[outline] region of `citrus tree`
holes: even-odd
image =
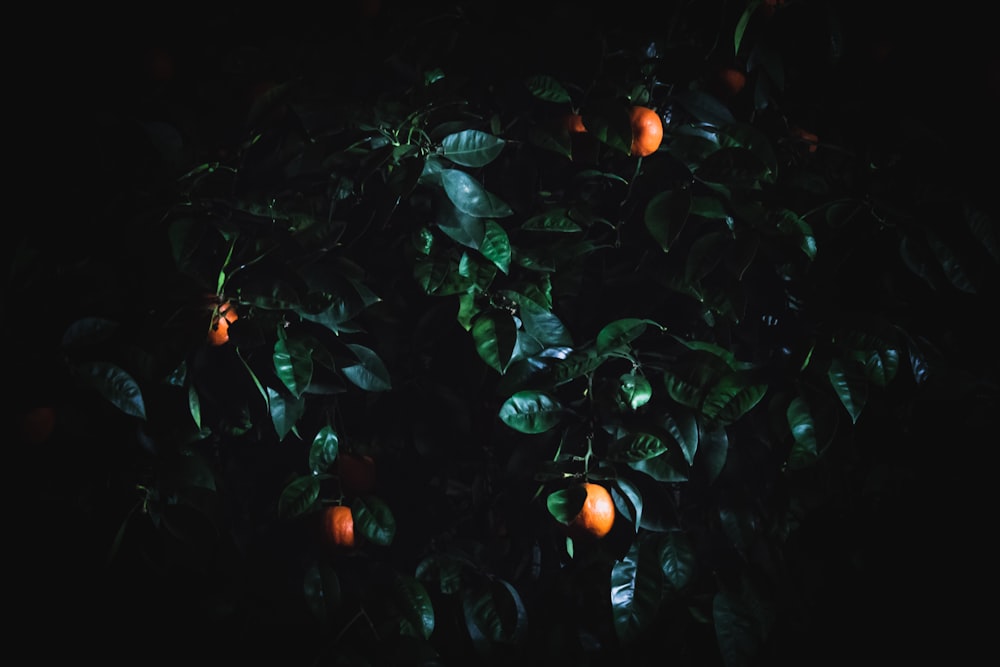
[[[200,84],[184,91],[192,114],[121,123],[122,154],[140,153],[130,174],[113,163],[105,230],[78,232],[56,253],[45,239],[27,232],[12,257],[5,314],[32,311],[42,294],[59,293],[58,310],[36,313],[50,334],[17,338],[26,385],[17,415],[44,406],[53,426],[31,411],[31,465],[59,468],[43,507],[83,506],[79,535],[120,619],[141,605],[150,624],[215,628],[289,625],[303,629],[297,649],[308,664],[507,664],[522,659],[597,664],[655,654],[677,664],[743,666],[803,655],[838,582],[869,582],[882,574],[874,546],[859,539],[908,488],[897,459],[926,402],[954,391],[996,406],[990,367],[957,372],[945,349],[956,332],[918,303],[958,309],[994,289],[1000,257],[994,212],[955,182],[926,197],[905,142],[870,136],[853,98],[821,100],[788,34],[810,29],[826,37],[827,52],[805,55],[834,73],[852,56],[835,16],[798,4],[751,1],[710,8],[680,3],[638,34],[556,10],[527,27],[486,5],[366,11],[350,18],[358,40],[278,39],[236,67],[237,49],[203,57]],[[343,62],[347,44],[364,54],[353,76]],[[157,59],[156,86],[175,75]],[[931,224],[922,196],[949,225]]]

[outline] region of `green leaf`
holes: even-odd
[[[626,406],[632,410],[637,410],[648,403],[652,396],[652,387],[649,381],[646,377],[632,373],[627,373],[619,376],[619,384],[616,398],[621,406]]]
[[[200,399],[194,385],[188,387],[187,393],[188,397],[188,405],[189,411],[198,429],[201,430],[202,424]]]
[[[790,210],[783,209],[774,214],[774,222],[779,233],[798,239],[799,247],[809,260],[814,260],[817,253],[817,243],[811,227],[805,219]]]
[[[977,288],[973,279],[952,247],[936,234],[928,228],[924,228],[924,232],[929,246],[935,258],[949,281],[956,289],[969,294],[977,294]]]
[[[486,220],[483,239],[479,247],[480,252],[506,274],[509,274],[512,254],[510,241],[506,232],[499,224],[492,220]]]
[[[280,333],[274,344],[273,361],[276,373],[278,377],[289,391],[297,398],[301,396],[310,383],[313,372],[313,361],[310,347],[299,339],[289,339]]]
[[[563,407],[557,399],[543,392],[530,390],[525,390],[516,393],[504,401],[499,411],[499,417],[503,423],[517,431],[528,434],[535,434],[547,431],[556,425],[562,419]]]
[[[678,407],[665,415],[663,425],[666,430],[678,444],[688,465],[692,465],[698,448],[699,434],[698,422],[693,413]]]
[[[433,583],[442,594],[449,595],[457,593],[461,590],[462,578],[462,570],[461,563],[458,558],[446,553],[434,553],[426,557],[418,563],[416,570],[416,577],[429,585]]]
[[[562,321],[553,313],[534,300],[512,291],[506,291],[502,293],[518,305],[518,313],[525,333],[533,338],[542,349],[569,346],[573,344],[572,339]]]
[[[351,343],[346,345],[354,354],[358,360],[358,364],[347,366],[341,369],[342,374],[355,385],[364,390],[375,392],[388,391],[392,388],[389,373],[380,357],[372,350],[366,346]]]
[[[624,644],[629,644],[636,640],[643,630],[650,626],[659,611],[663,586],[663,572],[655,555],[642,539],[633,542],[627,553],[613,564],[611,572],[611,601],[614,626],[617,637]]]
[[[144,420],[146,419],[146,410],[143,395],[138,383],[131,375],[117,365],[106,362],[85,362],[76,365],[75,370],[77,375],[87,384],[96,390],[100,395],[125,414]]]
[[[546,506],[550,514],[560,523],[567,524],[573,520],[580,512],[586,500],[587,492],[583,486],[575,484],[566,488],[554,490],[546,497]]]
[[[636,318],[623,318],[612,322],[602,327],[596,338],[596,349],[599,354],[604,354],[627,346],[645,332],[649,324],[661,328],[659,324],[651,320]]]
[[[441,173],[442,184],[448,197],[458,210],[468,215],[479,218],[497,218],[510,216],[513,212],[510,206],[494,195],[483,188],[480,183],[467,173],[456,169],[443,169]]]
[[[672,451],[667,449],[661,453],[650,458],[640,458],[626,463],[632,469],[645,474],[659,482],[668,483],[684,482],[688,480],[687,470],[678,467],[686,465],[683,461],[676,459]]]
[[[658,538],[658,558],[666,583],[676,591],[681,591],[692,581],[697,563],[697,558],[694,544],[686,533],[675,530],[661,534]]]
[[[351,503],[356,532],[367,540],[377,545],[386,546],[391,545],[396,533],[396,524],[395,517],[386,503],[376,496],[368,495],[355,498]]]
[[[653,196],[648,203],[644,212],[644,222],[648,231],[664,252],[668,252],[682,231],[691,211],[692,201],[690,191],[686,189],[663,191]]]
[[[305,399],[301,397],[289,399],[271,387],[267,387],[268,403],[271,419],[280,442],[293,430],[296,424],[305,412]]]
[[[705,470],[709,481],[714,481],[722,471],[728,458],[729,441],[728,434],[724,426],[716,425],[712,427],[699,425],[699,456],[697,460],[700,466]]]
[[[548,75],[539,74],[526,77],[524,83],[532,95],[547,102],[559,103],[559,104],[571,102],[570,96],[566,89],[554,78]]]
[[[470,638],[477,651],[484,655],[491,655],[493,643],[506,644],[515,644],[521,640],[527,627],[527,613],[520,596],[514,587],[502,579],[498,578],[480,585],[463,589],[461,602],[467,630]]]
[[[553,211],[536,215],[530,217],[521,225],[521,229],[527,231],[566,233],[573,233],[582,231],[581,227],[564,213],[561,211]]]
[[[831,361],[828,371],[828,378],[838,398],[850,415],[852,422],[856,423],[867,401],[868,387],[863,371],[859,364],[851,359],[843,360],[835,358]]]
[[[473,317],[470,330],[479,356],[488,364],[498,372],[502,374],[505,370],[513,353],[517,335],[517,329],[514,319],[509,312],[497,309],[493,309],[479,313]]]
[[[730,424],[736,421],[756,406],[766,393],[768,388],[766,384],[750,384],[744,373],[733,373],[722,378],[711,389],[705,398],[702,408],[702,413],[711,420],[716,421],[721,424]]]
[[[309,474],[297,477],[284,487],[278,499],[278,516],[284,520],[305,514],[313,508],[320,492],[320,480],[316,475]]]
[[[801,469],[813,464],[818,459],[819,449],[816,434],[816,425],[807,402],[803,397],[796,397],[790,403],[786,411],[786,418],[792,434],[794,443],[789,454],[788,460],[789,468],[794,470]]]
[[[631,463],[652,459],[667,451],[668,447],[667,443],[659,437],[646,433],[630,433],[614,441],[609,448],[608,455],[609,460]]]
[[[642,519],[643,507],[642,494],[639,487],[624,477],[617,477],[611,490],[617,510],[634,525],[636,532],[638,532]]]
[[[429,639],[435,627],[435,614],[431,599],[421,582],[414,577],[397,573],[393,579],[393,598],[400,613],[400,632],[404,635]]]
[[[317,619],[324,622],[333,617],[342,603],[340,580],[335,569],[327,562],[313,562],[308,565],[303,575],[303,591],[308,606]]]
[[[757,664],[757,657],[761,649],[761,641],[756,624],[750,612],[738,598],[724,591],[720,591],[715,594],[713,601],[713,621],[715,628],[716,639],[725,667],[750,667]]]
[[[494,161],[501,153],[506,143],[503,139],[488,133],[478,130],[470,129],[445,136],[441,143],[441,154],[456,164],[469,167],[482,167]]]
[[[743,38],[750,20],[761,1],[762,0],[751,0],[738,19],[734,32],[734,55],[739,55]]]
[[[308,455],[308,461],[309,469],[315,474],[325,473],[329,470],[339,454],[339,437],[335,430],[329,425],[325,425],[318,431],[311,444]]]

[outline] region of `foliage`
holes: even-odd
[[[859,98],[816,99],[815,78],[790,49],[788,32],[817,29],[831,38],[821,61],[827,74],[858,66],[856,51],[839,52],[840,23],[808,3],[787,3],[765,17],[755,0],[714,17],[671,2],[667,21],[632,35],[612,22],[571,39],[545,38],[554,25],[571,32],[587,22],[554,11],[509,54],[520,18],[504,19],[491,4],[408,11],[392,4],[351,42],[303,37],[297,48],[257,54],[280,78],[252,103],[202,87],[194,106],[215,105],[230,114],[213,126],[206,111],[189,125],[144,117],[124,123],[151,165],[139,176],[109,165],[117,195],[104,212],[81,202],[93,220],[61,245],[26,233],[11,261],[6,315],[44,305],[51,328],[19,335],[20,369],[60,407],[59,439],[32,462],[67,469],[54,477],[53,509],[82,496],[92,512],[76,531],[86,545],[97,543],[116,605],[152,604],[154,621],[220,627],[286,622],[310,629],[298,650],[317,664],[504,664],[516,660],[626,661],[652,649],[680,664],[754,665],[789,659],[834,594],[814,569],[834,568],[856,587],[886,574],[879,550],[856,538],[904,503],[931,418],[920,413],[937,400],[968,401],[970,430],[997,404],[995,362],[955,362],[962,321],[995,291],[999,258],[996,213],[958,178],[925,188],[912,136],[869,135]],[[611,488],[619,516],[610,535],[596,543],[566,541],[558,520],[574,514],[565,491],[585,479]],[[629,105],[656,108],[665,125],[661,150],[643,159],[630,155]],[[368,453],[379,463],[377,488],[356,498],[341,488],[335,462],[344,451]],[[320,538],[323,507],[350,503],[361,546],[335,553]],[[711,67],[721,59],[745,65],[749,85],[731,100],[715,90]],[[213,305],[228,300],[239,310],[226,345],[205,342]],[[579,110],[588,132],[570,135],[560,119]],[[816,130],[818,151],[796,140],[794,127]],[[345,76],[344,44],[350,44],[358,71]],[[247,71],[222,70],[233,87]]]

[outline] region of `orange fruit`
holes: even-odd
[[[720,91],[724,96],[730,97],[734,97],[740,93],[745,87],[747,80],[747,75],[743,70],[734,66],[728,66],[720,69],[717,74]]]
[[[568,534],[575,539],[584,538],[601,538],[608,534],[613,526],[615,519],[615,508],[613,500],[609,492],[604,486],[590,482],[586,482],[582,485],[586,492],[586,498],[582,507],[578,514],[567,524]]]
[[[353,548],[356,544],[356,538],[354,526],[353,512],[349,506],[341,505],[327,507],[323,516],[323,533],[325,537],[334,547],[343,548]]]
[[[802,143],[808,147],[808,152],[813,153],[817,151],[818,145],[818,136],[815,134],[797,126],[789,127],[789,135],[795,138],[797,141]]]
[[[355,496],[367,494],[374,489],[376,480],[376,472],[374,460],[371,456],[346,452],[341,452],[337,458],[337,469],[342,491],[347,495]]]
[[[577,113],[568,113],[563,119],[563,125],[570,133],[585,133],[587,131],[583,123],[582,115]]]
[[[21,424],[21,438],[26,443],[39,444],[47,440],[55,429],[56,412],[52,406],[38,406],[28,410],[23,416]]]
[[[657,151],[661,144],[663,136],[663,126],[659,115],[653,110],[647,107],[637,105],[630,108],[629,113],[632,131],[631,154],[640,157],[649,155]]]
[[[208,334],[208,340],[211,345],[216,346],[220,346],[229,341],[229,333],[228,331],[230,324],[236,321],[238,317],[235,307],[228,300],[217,308],[213,313],[211,324]]]

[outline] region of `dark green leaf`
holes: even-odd
[[[666,583],[676,591],[682,590],[692,581],[697,562],[695,547],[688,535],[683,532],[674,530],[664,533],[658,537],[658,558]]]
[[[375,392],[391,390],[391,382],[389,373],[380,357],[372,350],[366,346],[351,343],[346,345],[355,355],[360,363],[342,368],[341,371],[346,378],[362,389]]]
[[[469,167],[482,167],[494,161],[501,153],[506,143],[503,139],[488,133],[472,129],[451,134],[443,138],[441,146],[441,154],[456,164]]]
[[[602,327],[596,338],[596,349],[599,354],[604,354],[627,346],[645,332],[649,324],[662,329],[659,324],[651,320],[636,318],[623,318],[612,322]]]
[[[842,360],[836,358],[831,361],[828,371],[828,378],[837,396],[851,417],[852,421],[856,423],[867,401],[868,387],[863,370],[858,363],[850,359]]]
[[[547,431],[556,425],[562,418],[563,408],[557,399],[543,392],[538,391],[525,390],[516,393],[503,402],[499,412],[499,418],[508,426],[522,433],[535,434]]]
[[[801,397],[796,397],[790,403],[786,411],[786,416],[793,437],[794,443],[789,454],[788,462],[790,469],[799,469],[811,465],[817,460],[819,453],[818,443],[816,437],[816,426],[807,402]]]
[[[539,74],[526,77],[524,81],[526,86],[533,96],[545,101],[562,104],[571,102],[570,96],[566,89],[554,78],[548,75],[543,75]]]
[[[270,387],[267,388],[268,405],[273,425],[281,442],[293,430],[296,424],[305,412],[305,397],[289,398]]]
[[[636,640],[640,633],[651,625],[659,610],[663,587],[663,572],[657,560],[656,555],[642,540],[636,540],[631,546],[625,556],[613,563],[611,574],[611,601],[615,632],[621,642],[628,644]]]
[[[396,524],[395,517],[386,503],[376,496],[366,495],[354,499],[351,504],[356,532],[366,540],[381,546],[387,546],[391,544],[396,534]]]
[[[483,256],[490,260],[504,273],[509,273],[512,254],[511,244],[506,232],[499,224],[492,220],[485,220],[484,235],[479,249]]]
[[[497,218],[509,216],[513,213],[511,207],[493,194],[484,189],[481,184],[466,172],[455,169],[443,169],[441,173],[442,184],[448,197],[458,210],[468,215],[480,218]]]
[[[400,630],[403,635],[419,637],[429,639],[435,627],[435,614],[431,599],[426,590],[419,580],[411,576],[403,574],[396,574],[394,578],[393,597],[401,614],[400,623]]]
[[[313,508],[320,492],[320,480],[316,475],[309,474],[297,477],[285,486],[278,499],[278,516],[285,519],[303,515]]]
[[[493,309],[479,313],[473,317],[470,330],[479,356],[498,372],[503,374],[512,356],[517,336],[517,329],[514,319],[509,312],[497,309]]]
[[[86,362],[76,365],[75,370],[79,377],[113,405],[126,414],[145,420],[146,416],[146,408],[142,392],[136,380],[127,372],[115,364],[104,362]]]
[[[524,231],[530,231],[570,233],[583,231],[581,227],[564,213],[560,211],[554,211],[529,217],[521,226]]]
[[[610,460],[632,463],[652,459],[667,451],[667,443],[660,438],[647,433],[635,433],[626,435],[613,442],[609,449],[608,456]]]
[[[273,361],[277,376],[295,397],[300,397],[311,381],[313,370],[312,356],[310,347],[303,341],[295,338],[289,339],[283,336],[279,335],[274,344]]]
[[[679,190],[667,190],[654,195],[647,204],[644,213],[644,222],[647,229],[653,238],[660,246],[664,252],[668,252],[680,234],[690,214],[692,201],[690,191],[686,189]]]
[[[335,430],[329,425],[325,425],[318,431],[311,444],[308,455],[309,470],[315,474],[325,473],[329,470],[339,454],[339,437]]]

